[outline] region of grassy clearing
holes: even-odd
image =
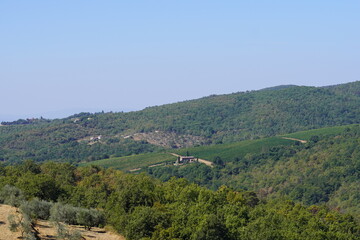
[[[82,165],[80,166],[95,165],[101,166],[107,168],[111,167],[125,171],[127,171],[137,168],[142,168],[147,167],[154,164],[157,164],[170,161],[175,161],[176,157],[171,155],[167,153],[148,153],[146,154],[142,154],[123,157],[114,158],[99,160],[87,163],[80,164]]]
[[[331,135],[336,135],[342,133],[346,128],[350,128],[356,125],[354,124],[350,125],[348,125],[332,127],[323,128],[305,131],[298,132],[284,135],[281,136],[286,137],[288,137],[295,138],[303,140],[310,140],[311,136],[318,135],[318,136]]]

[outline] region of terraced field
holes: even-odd
[[[133,170],[137,171],[149,166],[157,164],[164,163],[175,162],[176,157],[171,155],[167,153],[148,153],[146,154],[142,154],[123,157],[114,158],[99,160],[87,163],[80,164],[80,166],[96,165],[101,166],[107,168],[111,167],[125,171],[129,171]]]

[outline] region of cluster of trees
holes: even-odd
[[[260,197],[265,196],[275,197],[286,196],[295,201],[308,205],[325,203],[330,206],[339,208],[343,211],[350,212],[360,218],[360,196],[359,192],[360,180],[360,126],[354,126],[346,129],[342,134],[335,136],[313,136],[310,141],[304,144],[297,143],[293,145],[273,147],[267,150],[236,157],[231,161],[223,161],[220,156],[214,158],[215,167],[211,168],[201,164],[193,164],[180,167],[169,166],[161,168],[152,168],[148,173],[164,181],[168,180],[173,176],[186,178],[193,182],[207,187],[211,189],[215,189],[224,184],[237,189],[245,189],[257,192]]]
[[[236,141],[323,127],[356,123],[360,123],[360,97],[358,93],[360,88],[360,82],[324,88],[290,86],[258,91],[236,93],[227,95],[215,95],[195,100],[147,108],[141,111],[125,113],[81,113],[67,118],[33,124],[9,126],[0,128],[0,143],[2,147],[0,154],[0,160],[13,161],[28,159],[33,159],[37,161],[52,160],[74,161],[93,160],[112,155],[121,156],[144,152],[153,151],[157,148],[149,144],[130,141],[125,141],[121,136],[138,132],[152,132],[157,130],[185,135],[201,136],[206,144]],[[78,140],[95,135],[103,135],[109,140],[93,146],[79,143]]]
[[[20,125],[33,124],[46,123],[51,122],[51,120],[45,119],[42,117],[40,118],[23,119],[19,119],[15,121],[9,122],[1,122],[1,125]]]
[[[78,207],[74,207],[68,204],[63,204],[59,202],[54,203],[36,198],[30,198],[31,200],[26,201],[26,197],[21,190],[14,186],[6,185],[0,190],[0,203],[10,205],[16,207],[20,210],[18,214],[12,214],[8,216],[10,226],[9,227],[11,231],[20,231],[23,239],[34,240],[39,238],[39,232],[37,229],[37,220],[50,220],[55,226],[57,228],[58,238],[62,239],[77,240],[82,239],[80,233],[66,228],[64,224],[82,225],[89,230],[93,227],[103,226],[104,222],[104,217],[101,211],[93,209],[89,209]]]
[[[230,240],[241,239],[358,239],[360,235],[360,224],[350,215],[331,210],[325,206],[312,206],[308,207],[291,201],[279,198],[274,200],[259,199],[254,192],[244,191],[236,191],[228,187],[222,186],[213,191],[183,179],[172,178],[168,181],[162,182],[144,174],[133,175],[123,173],[113,169],[103,169],[95,166],[89,167],[75,167],[69,164],[48,162],[41,165],[28,161],[20,165],[0,167],[0,186],[6,193],[0,193],[0,201],[6,203],[23,198],[27,201],[22,211],[36,218],[45,218],[50,217],[62,222],[85,224],[90,221],[90,227],[102,218],[91,209],[101,209],[104,214],[104,224],[110,225],[128,239],[155,239],[159,240],[174,239],[226,239]],[[8,186],[9,182],[13,184],[16,188]],[[10,189],[15,194],[9,194]],[[47,188],[48,183],[52,188]]]

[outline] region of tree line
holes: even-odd
[[[254,192],[242,190],[235,190],[229,187],[221,186],[215,191],[206,188],[190,182],[182,178],[172,178],[164,183],[144,174],[133,175],[124,173],[113,169],[104,169],[95,166],[87,167],[76,167],[66,163],[58,163],[50,162],[39,164],[26,160],[23,164],[11,166],[1,166],[0,171],[0,201],[18,206],[31,218],[54,218],[60,222],[77,223],[90,227],[98,224],[109,225],[128,239],[198,239],[227,239],[231,240],[240,239],[358,239],[360,235],[360,225],[351,215],[332,210],[324,205],[316,205],[308,206],[281,198],[272,199],[260,198]],[[19,222],[15,220],[14,226]],[[102,219],[100,224],[97,219]]]

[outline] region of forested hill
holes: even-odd
[[[224,95],[214,95],[194,100],[160,106],[150,107],[140,111],[125,113],[99,113],[95,114],[83,113],[66,118],[51,121],[39,120],[34,119],[14,122],[0,127],[0,160],[13,161],[31,158],[37,161],[50,160],[83,161],[104,158],[110,155],[122,156],[136,153],[156,151],[164,147],[182,147],[186,146],[236,141],[323,127],[356,123],[360,123],[360,81],[346,84],[327,87],[282,86],[258,91],[242,92]]]
[[[287,133],[327,126],[342,125],[360,122],[359,108],[360,102],[360,82],[353,83],[322,88],[310,87],[290,86],[257,91],[245,92],[223,95],[215,95],[195,100],[149,108],[130,114],[139,118],[136,122],[137,126],[142,126],[137,130],[150,131],[157,130],[172,131],[215,138],[231,142],[234,138],[245,139],[261,136],[270,136],[283,133]]]

